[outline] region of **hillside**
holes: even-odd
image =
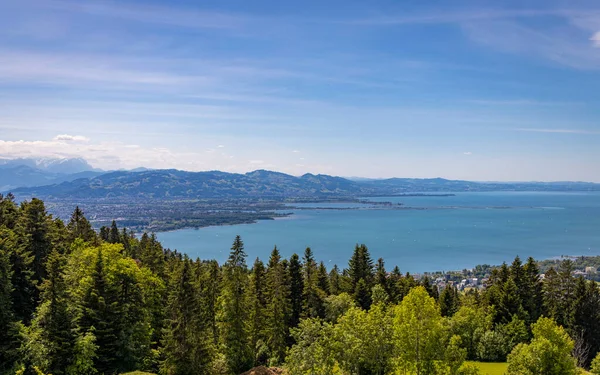
[[[42,185],[56,184],[82,178],[92,178],[104,172],[93,170],[91,168],[82,170],[82,166],[72,162],[67,161],[63,163],[47,161],[47,164],[37,164],[33,161],[28,159],[18,159],[14,160],[0,160],[0,191],[5,191],[21,187],[44,186]]]
[[[436,178],[432,179],[413,179],[397,178],[378,180],[352,181],[344,178],[325,175],[306,174],[298,177],[276,172],[262,170],[241,174],[216,171],[198,172],[172,170],[144,170],[139,172],[125,171],[110,172],[89,178],[83,178],[45,186],[13,189],[13,192],[19,197],[69,198],[93,199],[104,198],[152,198],[159,199],[238,198],[242,197],[259,198],[303,198],[352,197],[372,195],[391,195],[424,192],[430,193],[441,192],[476,191],[600,191],[600,184],[574,182],[534,183],[484,183]]]

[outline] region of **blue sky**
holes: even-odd
[[[600,180],[600,4],[596,1],[336,1],[135,1],[7,0],[0,4],[0,157],[85,156],[94,166],[107,169],[145,167],[244,172],[256,169],[271,169],[298,175],[306,172],[369,177],[440,177],[479,180]]]

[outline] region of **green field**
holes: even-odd
[[[474,362],[468,362],[478,366],[482,374],[483,375],[504,375],[508,367],[508,363],[494,363]]]

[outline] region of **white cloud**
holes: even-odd
[[[226,146],[222,145],[218,145],[217,147],[219,148],[223,148]]]
[[[594,44],[595,47],[599,47],[600,49],[600,31],[599,31],[595,33],[590,39]]]
[[[298,153],[301,151],[297,150],[293,150],[292,152],[294,153]]]
[[[91,140],[90,139],[84,136],[78,135],[60,134],[53,138],[54,141],[58,141],[77,142],[88,142]]]
[[[87,160],[92,166],[104,169],[111,170],[122,168],[133,168],[143,166],[155,168],[174,168],[190,170],[202,170],[217,169],[227,171],[243,171],[247,169],[234,165],[231,156],[223,153],[208,153],[201,151],[176,151],[162,147],[145,147],[118,142],[102,142],[98,143],[86,142],[74,142],[70,140],[77,136],[62,135],[49,140],[38,140],[32,141],[20,140],[14,141],[0,140],[0,158],[68,158],[81,157]]]
[[[469,152],[463,152],[464,155],[472,155],[472,152],[468,151]]]

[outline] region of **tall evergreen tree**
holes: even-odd
[[[139,258],[143,265],[148,268],[160,277],[164,277],[165,258],[164,251],[160,242],[156,238],[156,236],[153,232],[149,237],[145,232],[140,242],[139,251]]]
[[[299,257],[297,254],[293,254],[290,258],[289,265],[290,291],[290,299],[291,307],[290,322],[289,326],[292,328],[296,327],[299,323],[303,312],[303,300],[304,282],[302,265]]]
[[[94,269],[91,277],[92,281],[83,298],[82,309],[81,315],[78,320],[83,334],[88,333],[92,333],[96,338],[96,344],[98,347],[95,368],[101,373],[112,372],[116,366],[116,362],[117,342],[115,301],[106,278],[106,273],[102,250],[98,248]]]
[[[600,289],[596,283],[592,281],[587,281],[580,277],[577,280],[573,310],[573,315],[571,319],[572,325],[570,330],[571,336],[575,341],[578,359],[581,367],[588,368],[592,361],[596,353],[600,353]]]
[[[191,375],[208,373],[213,359],[212,344],[209,331],[202,323],[198,302],[195,297],[192,272],[189,259],[185,258],[173,273],[169,292],[167,322],[164,330],[163,347],[164,359],[161,364],[161,373],[167,375]]]
[[[275,247],[271,254],[266,276],[267,280],[267,321],[266,325],[267,333],[267,340],[271,355],[272,362],[279,365],[283,362],[286,352],[286,342],[288,335],[288,323],[291,310],[291,305],[289,297],[290,293],[290,289],[288,285],[288,279],[284,265],[281,261],[281,257],[276,247]]]
[[[112,220],[112,221],[108,236],[108,242],[114,244],[119,243],[121,242],[120,235],[117,225],[115,220]]]
[[[49,235],[49,217],[46,211],[43,201],[36,198],[22,204],[21,211],[22,211],[17,224],[17,233],[22,244],[33,257],[31,266],[33,272],[32,279],[38,286],[46,276],[46,269],[45,264],[47,257],[51,250],[51,243]],[[35,300],[37,302],[39,294],[37,289],[34,294]]]
[[[17,234],[10,230],[0,228],[0,241],[2,241],[4,250],[9,253],[10,261],[12,267],[11,278],[12,290],[11,297],[14,315],[16,320],[22,321],[28,325],[36,306],[36,296],[37,292],[36,283],[34,279],[33,265],[34,257],[26,243],[20,236],[24,236],[24,233]]]
[[[215,345],[218,343],[217,311],[218,309],[218,299],[220,292],[220,280],[221,276],[220,272],[220,268],[217,261],[213,260],[206,265],[202,281],[202,305],[205,309],[203,314],[207,322]]]
[[[303,271],[304,287],[302,295],[303,301],[303,316],[309,318],[323,318],[325,313],[324,308],[324,292],[319,289],[318,282],[318,270],[311,248],[306,248],[304,257],[303,258]]]
[[[549,316],[555,320],[558,324],[568,328],[571,326],[571,320],[573,313],[573,308],[575,297],[575,290],[576,284],[575,280],[572,276],[573,268],[573,262],[569,260],[565,260],[559,265],[558,272],[551,268],[546,274],[544,281],[544,305]]]
[[[251,270],[250,281],[250,287],[249,291],[251,303],[250,322],[250,345],[253,351],[254,364],[255,366],[267,364],[268,354],[266,350],[266,346],[265,329],[264,324],[266,317],[267,298],[265,274],[265,268],[263,262],[257,257]]]
[[[329,282],[330,294],[335,295],[339,295],[342,291],[342,289],[340,277],[340,273],[339,269],[337,265],[334,265],[334,266],[329,273]]]
[[[45,372],[58,375],[65,374],[65,369],[70,365],[74,350],[75,338],[72,333],[71,316],[69,312],[66,291],[66,287],[63,274],[64,262],[64,257],[55,250],[48,256],[47,267],[47,277],[41,285],[41,301],[31,325],[27,330],[27,341],[25,345],[26,356],[30,359],[33,364]]]
[[[458,291],[456,287],[452,285],[447,285],[442,291],[439,298],[439,303],[441,315],[445,317],[451,317],[458,311],[459,305],[459,298]]]
[[[13,311],[12,297],[13,289],[12,283],[11,254],[16,243],[16,239],[13,232],[0,225],[0,374],[10,370],[17,359],[17,350],[19,346],[18,332],[15,315]]]
[[[539,269],[535,261],[532,257],[529,257],[526,264],[523,266],[524,276],[525,292],[523,298],[523,307],[527,313],[528,321],[527,319],[528,326],[538,320],[542,315],[544,311],[543,308],[543,296],[542,283],[539,274]]]
[[[322,261],[321,260],[317,273],[318,282],[318,286],[327,296],[330,292],[329,278],[326,267]]]
[[[385,268],[385,263],[383,259],[384,258],[379,258],[377,262],[375,278],[375,283],[381,285],[388,295],[389,297],[390,293],[390,289],[388,283],[388,277],[387,272]]]
[[[367,310],[370,308],[372,300],[371,297],[371,291],[368,287],[364,279],[360,279],[355,288],[354,295],[354,299],[357,305],[361,307],[362,309]]]
[[[368,289],[372,288],[373,276],[373,262],[369,253],[368,249],[365,244],[360,245],[356,244],[353,254],[349,262],[348,271],[351,281],[352,293],[354,291],[360,279],[364,280]]]
[[[389,292],[388,293],[391,302],[395,304],[401,302],[404,297],[402,285],[402,274],[397,264],[393,269],[389,276],[389,279],[387,283]]]
[[[229,257],[223,268],[223,276],[222,293],[220,297],[220,320],[224,352],[229,371],[233,374],[239,374],[249,369],[253,365],[252,350],[250,344],[250,339],[248,289],[248,277],[247,273],[246,256],[243,243],[239,235],[234,240]]]
[[[85,218],[84,213],[81,209],[77,206],[72,214],[69,222],[67,225],[67,230],[69,234],[71,242],[77,238],[80,238],[87,242],[94,242],[96,239],[96,234],[91,225],[89,221]]]
[[[8,229],[13,230],[15,228],[19,214],[18,208],[15,202],[14,194],[10,193],[4,196],[0,193],[0,227],[4,226]]]

